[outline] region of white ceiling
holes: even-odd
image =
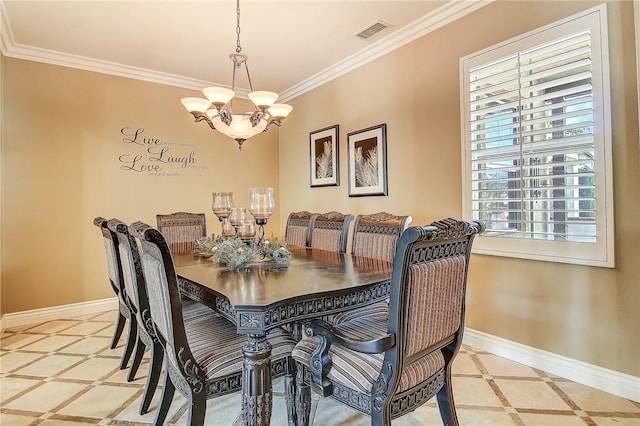
[[[6,56],[51,63],[198,89],[213,84],[231,86],[232,64],[228,56],[236,47],[236,5],[234,0],[175,0],[171,1],[157,0],[102,1],[98,0],[62,1],[0,0],[2,51]],[[283,98],[291,98],[402,45],[486,4],[489,0],[445,0],[377,1],[355,0],[344,1],[328,0],[240,0],[242,53],[249,55],[248,63],[254,89],[280,92]],[[365,41],[354,36],[378,20],[391,24],[389,28]],[[246,74],[236,76],[238,87],[248,89]]]

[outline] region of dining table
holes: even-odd
[[[302,333],[300,325],[305,320],[345,311],[384,300],[389,296],[392,263],[346,254],[299,247],[286,247],[292,254],[290,262],[284,265],[265,260],[241,269],[221,266],[212,258],[205,258],[196,254],[174,255],[176,271],[182,292],[188,297],[196,300],[214,309],[236,325],[238,334],[246,335],[248,341],[243,349],[242,414],[244,425],[270,425],[272,406],[272,370],[296,368],[289,359],[289,365],[271,366],[271,348],[267,336],[268,331],[277,327],[287,326],[298,339]],[[292,401],[287,401],[290,423],[296,419]],[[292,381],[284,386],[296,386]]]

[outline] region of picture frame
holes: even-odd
[[[386,123],[348,133],[347,137],[348,165],[349,197],[381,195],[387,196],[387,170]]]
[[[310,168],[310,187],[339,186],[340,182],[339,163],[339,125],[336,124],[331,126],[310,132],[309,136]]]

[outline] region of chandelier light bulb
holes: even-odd
[[[263,111],[267,109],[272,106],[277,99],[279,95],[276,93],[268,91],[255,91],[248,94],[249,99],[253,102],[256,107]]]
[[[193,97],[187,97],[180,100],[186,109],[190,112],[202,112],[206,111],[210,107],[211,103],[209,100],[201,98]]]
[[[293,107],[287,104],[274,104],[268,109],[268,113],[276,120],[282,120],[287,117],[290,112],[292,111]]]
[[[219,109],[226,104],[235,96],[235,92],[231,89],[220,87],[207,87],[202,90],[204,94],[211,102],[218,109]]]

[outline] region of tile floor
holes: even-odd
[[[151,424],[160,391],[156,392],[151,412],[143,417],[138,414],[139,399],[142,394],[148,363],[146,358],[134,382],[126,383],[126,371],[118,368],[124,340],[113,351],[109,347],[116,313],[112,312],[72,318],[5,330],[0,341],[0,422],[1,426],[108,425],[136,426]],[[460,425],[617,425],[640,426],[640,404],[533,369],[464,345],[454,364],[454,393]],[[316,400],[313,413],[315,426],[356,425],[369,425],[368,418],[329,399]],[[208,401],[206,425],[240,425],[238,393]],[[416,411],[393,421],[395,425],[442,425],[435,401],[430,401]],[[276,381],[272,424],[277,426],[287,424],[281,379]],[[177,393],[168,418],[168,424],[181,425],[186,421],[186,400]]]

